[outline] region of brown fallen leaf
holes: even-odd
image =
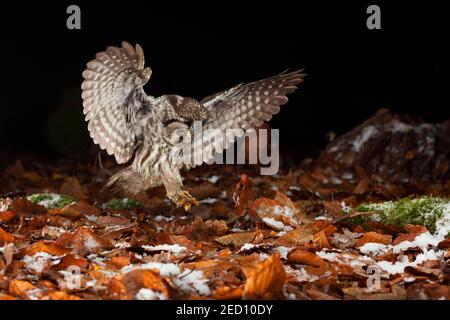
[[[312,288],[307,290],[306,289],[307,294],[314,300],[340,300],[340,299],[331,295],[325,293],[316,289]]]
[[[16,298],[10,295],[2,293],[0,293],[0,300],[16,300]]]
[[[446,249],[450,248],[450,239],[448,238],[443,240],[438,244],[438,248],[441,249]]]
[[[384,235],[371,231],[370,232],[366,232],[362,237],[358,239],[355,245],[357,247],[363,246],[364,244],[369,243],[377,243],[387,245],[392,243],[392,236],[390,235]]]
[[[70,294],[64,291],[54,290],[49,292],[44,295],[43,299],[45,299],[48,297],[49,300],[81,300],[81,298],[75,295]]]
[[[131,258],[130,256],[115,256],[110,259],[112,260],[107,261],[107,264],[109,264],[113,266],[118,269],[120,269],[130,264]]]
[[[431,299],[435,300],[442,299],[446,300],[450,300],[450,289],[448,285],[442,285],[435,283],[418,283],[412,285],[408,287],[407,294],[407,298],[410,300],[427,300]]]
[[[393,287],[392,286],[391,291],[387,292],[372,292],[366,288],[355,287],[343,288],[342,290],[347,298],[351,298],[361,300],[406,300],[406,291],[403,285],[397,285]]]
[[[321,230],[313,236],[313,240],[314,244],[320,248],[329,248],[331,247],[326,235],[324,231],[322,230]]]
[[[72,266],[76,266],[76,267],[80,268],[80,271],[87,271],[89,267],[89,262],[86,258],[73,255],[74,254],[66,254],[61,260],[59,264],[56,265],[57,268],[60,269],[64,270]]]
[[[10,295],[22,298],[23,299],[29,299],[27,292],[37,289],[37,287],[28,281],[22,280],[14,279],[10,281],[8,291]]]
[[[66,177],[64,182],[61,186],[59,190],[59,194],[64,194],[70,196],[75,199],[80,200],[84,199],[86,196],[85,197],[86,190],[82,186],[76,177]]]
[[[224,287],[220,287],[215,290],[210,298],[212,299],[225,300],[237,300],[242,298],[243,292],[243,286],[235,287],[236,288],[226,286]]]
[[[243,173],[240,177],[240,181],[236,184],[233,195],[233,200],[235,204],[234,213],[237,216],[241,216],[246,212],[248,203],[253,199],[253,193],[251,189],[251,184],[247,175]]]
[[[98,217],[96,221],[96,225],[100,227],[105,227],[119,225],[128,225],[132,222],[128,218],[120,216],[111,216],[107,215],[109,216],[102,216]]]
[[[12,210],[17,213],[20,214],[28,214],[32,216],[35,216],[40,214],[44,214],[48,211],[47,210],[46,208],[40,205],[32,203],[32,202],[25,198],[17,198],[13,200]]]
[[[55,240],[56,239],[62,234],[66,232],[65,229],[48,225],[46,225],[42,228],[41,233],[42,237],[49,239]]]
[[[361,195],[365,194],[368,190],[369,186],[369,179],[367,178],[362,178],[354,189],[352,194]]]
[[[159,294],[165,298],[169,298],[169,292],[165,283],[158,274],[150,270],[137,269],[129,272],[124,275],[115,276],[109,283],[109,293],[111,298],[114,299],[128,300],[135,299],[137,293],[143,288],[149,289]]]
[[[21,250],[20,255],[22,257],[26,255],[31,256],[39,252],[44,252],[54,256],[61,256],[66,254],[70,252],[70,249],[64,247],[55,243],[51,242],[52,243],[47,243],[44,241],[39,241]]]
[[[254,269],[246,280],[244,287],[243,299],[274,299],[278,297],[282,294],[282,290],[286,277],[286,273],[278,253],[273,255],[272,255],[262,262],[256,265]]]
[[[420,234],[418,233],[410,233],[406,234],[402,234],[395,238],[395,239],[392,243],[394,246],[402,242],[407,241],[411,241],[411,242]]]
[[[328,264],[327,263],[327,262],[318,256],[316,254],[309,251],[300,249],[297,249],[289,253],[287,262],[292,264],[309,265],[315,267],[320,267]]]
[[[0,212],[0,223],[5,223],[10,221],[15,218],[16,214],[16,213],[10,210],[8,210],[6,211]]]
[[[288,232],[284,235],[276,239],[276,243],[280,245],[291,246],[299,246],[304,244],[313,243],[313,235],[317,230],[311,225],[307,226],[302,226],[298,227],[292,231]]]
[[[4,262],[4,266],[7,267],[13,261],[14,251],[14,244],[10,243],[6,244],[5,244],[0,252],[2,254]],[[1,257],[0,259],[0,263],[2,261]]]
[[[74,253],[84,256],[93,253],[98,253],[105,250],[113,248],[113,246],[110,241],[100,237],[88,228],[83,227],[79,227],[72,233],[66,233],[62,235],[57,239],[55,243],[59,245],[73,249]]]
[[[409,233],[421,234],[422,233],[428,232],[428,230],[425,226],[419,225],[417,225],[407,224],[402,227]]]
[[[16,238],[11,234],[7,232],[2,228],[0,226],[0,245],[2,245],[2,246],[6,243],[14,243],[16,240]]]
[[[215,241],[223,245],[227,245],[227,246],[231,245],[235,247],[238,247],[243,245],[247,243],[257,243],[261,242],[264,238],[264,236],[261,231],[257,230],[259,231],[249,232],[245,232],[233,233],[222,236],[214,239],[214,241]]]

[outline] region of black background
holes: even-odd
[[[325,142],[325,133],[331,130],[339,134],[351,129],[380,108],[388,108],[399,113],[415,115],[434,122],[450,118],[448,87],[449,68],[448,31],[446,11],[436,4],[358,2],[352,3],[287,1],[253,2],[217,1],[193,3],[165,2],[164,6],[149,1],[85,2],[50,2],[37,4],[15,3],[1,6],[1,80],[0,146],[2,154],[44,154],[69,155],[85,153],[86,125],[83,121],[80,93],[81,75],[86,62],[109,45],[119,45],[122,40],[140,43],[144,49],[147,63],[153,70],[152,78],[145,88],[147,93],[156,96],[168,93],[190,96],[198,99],[241,82],[253,81],[290,69],[305,68],[308,76],[297,92],[290,96],[290,101],[271,122],[271,127],[280,128],[281,152],[293,154],[318,152]],[[78,4],[81,8],[82,30],[67,30],[66,25],[68,4]],[[367,30],[366,25],[368,4],[380,4],[382,30]],[[62,127],[51,125],[65,117]]]

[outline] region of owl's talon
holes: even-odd
[[[178,191],[178,192],[168,195],[169,198],[174,202],[177,207],[184,207],[185,211],[189,211],[192,205],[197,205],[200,203],[187,191]]]

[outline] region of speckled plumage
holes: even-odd
[[[280,106],[288,101],[287,94],[293,92],[298,84],[302,82],[304,74],[299,71],[280,74],[274,77],[247,84],[241,84],[198,101],[192,98],[175,95],[164,95],[157,98],[147,95],[142,88],[150,78],[152,72],[149,67],[144,68],[144,52],[138,44],[134,47],[124,41],[121,47],[109,47],[103,52],[98,53],[95,59],[89,62],[83,74],[82,94],[84,110],[89,131],[93,141],[115,158],[118,163],[130,162],[129,166],[123,169],[109,179],[107,186],[132,196],[142,190],[164,184],[168,197],[178,205],[184,205],[186,209],[197,202],[186,192],[182,190],[180,167],[190,168],[213,159],[216,152],[221,152],[236,140],[236,136],[229,137],[218,146],[212,145],[208,139],[198,148],[194,148],[194,157],[197,152],[203,152],[202,162],[186,163],[178,152],[174,152],[174,142],[170,140],[170,132],[177,128],[185,128],[190,129],[194,121],[202,121],[203,129],[226,129],[239,128],[245,130],[258,127],[265,121],[269,121],[273,115],[279,112]]]

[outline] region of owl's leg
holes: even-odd
[[[161,178],[164,185],[167,193],[167,197],[173,201],[177,207],[184,207],[185,210],[188,211],[192,205],[198,205],[199,203],[188,191],[182,190],[183,186],[180,173],[177,168],[168,168],[162,170]]]

